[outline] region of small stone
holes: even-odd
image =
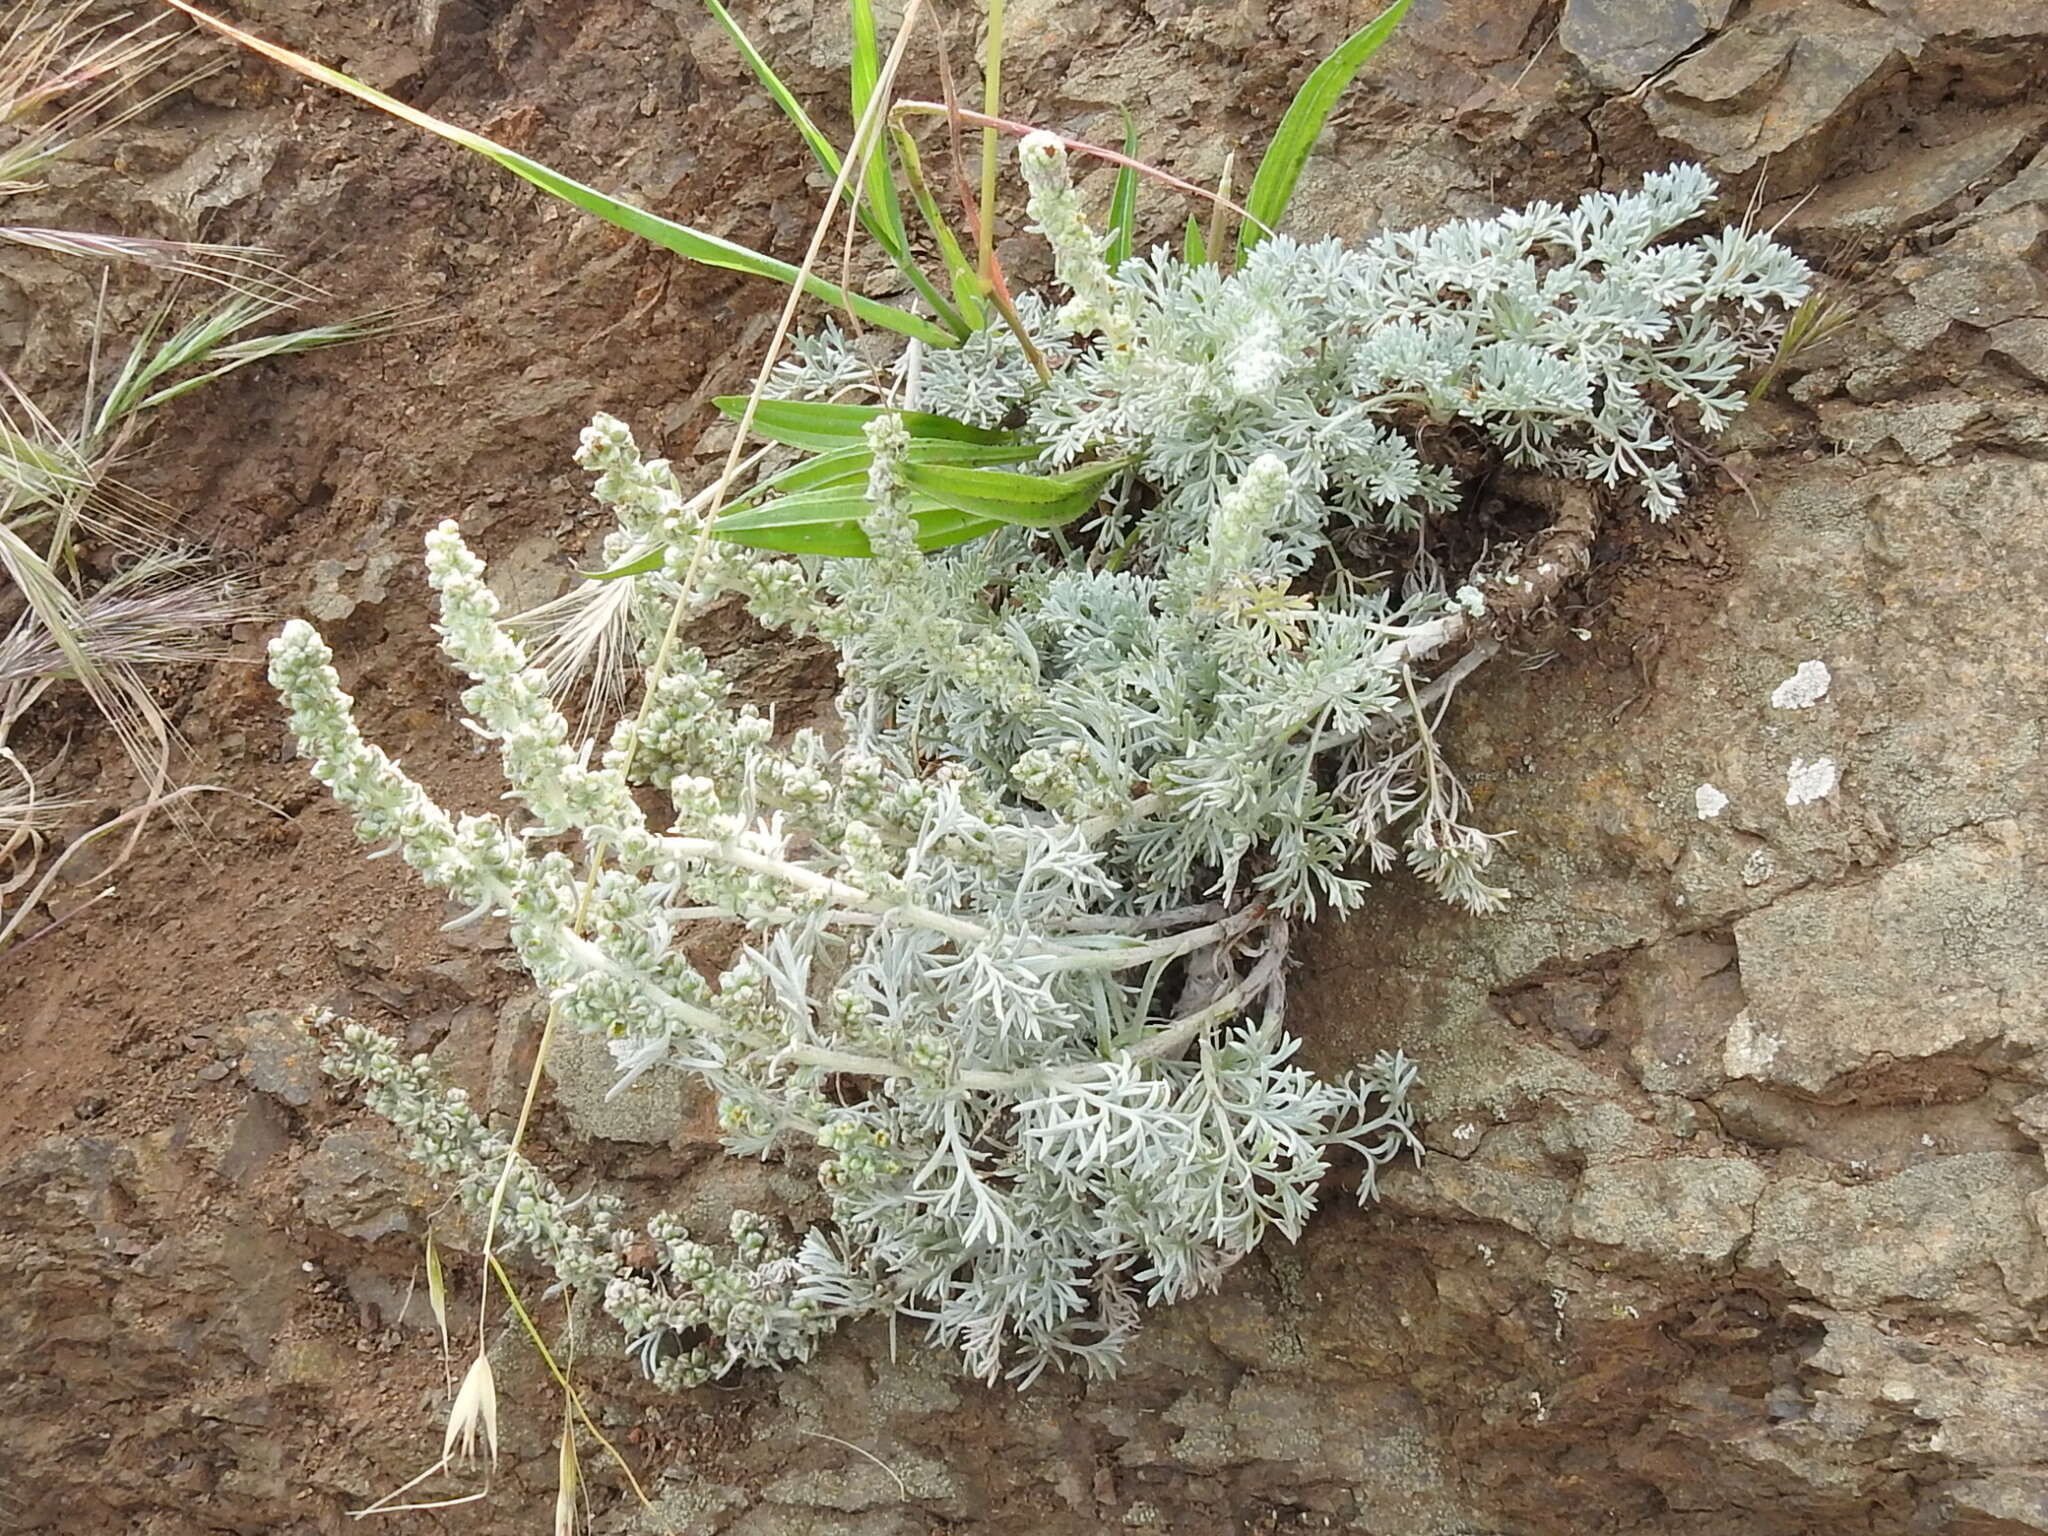
[[[687,1117],[687,1083],[681,1074],[672,1070],[649,1071],[623,1090],[617,1088],[621,1075],[606,1043],[593,1035],[572,1034],[556,1038],[550,1049],[545,1069],[554,1086],[557,1104],[571,1127],[582,1135],[615,1141],[651,1145],[669,1143],[679,1134]]]
[[[289,1120],[284,1111],[270,1099],[253,1094],[247,1096],[231,1128],[228,1145],[221,1155],[219,1170],[223,1178],[237,1184],[245,1184],[289,1146],[291,1137]]]
[[[1763,1269],[1777,1269],[1828,1307],[1853,1309],[1912,1303],[1933,1314],[1970,1317],[1987,1338],[2021,1338],[2032,1327],[2033,1309],[2048,1292],[2048,1262],[2026,1204],[2041,1182],[2039,1155],[1989,1152],[1945,1157],[1860,1186],[1797,1179],[1774,1182],[1757,1205],[1749,1262]]]
[[[1756,11],[1724,29],[1658,79],[1644,100],[1644,109],[1661,135],[1682,144],[1714,170],[1733,176],[1769,158],[1782,185],[1818,181],[1817,169],[1840,161],[1839,141],[1853,120],[1852,107],[1888,76],[1901,73],[1922,44],[1913,29],[1871,10],[1833,5],[1795,5]]]
[[[1679,1158],[1633,1160],[1588,1168],[1571,1213],[1571,1234],[1582,1241],[1625,1248],[1675,1265],[1727,1259],[1751,1232],[1750,1212],[1765,1187],[1765,1176],[1757,1166],[1742,1158]]]
[[[411,1172],[385,1139],[361,1132],[343,1130],[327,1136],[297,1167],[301,1183],[299,1203],[307,1219],[340,1235],[366,1241],[413,1230],[416,1218],[406,1191]]]
[[[2027,845],[2016,823],[1995,823],[1954,835],[1865,881],[1793,891],[1735,923],[1741,979],[1753,1023],[1754,1061],[1735,1067],[1736,1033],[1730,1035],[1730,1073],[1813,1094],[1826,1092],[1851,1073],[1975,1050],[2005,1037],[2017,1050],[2036,1050],[2041,1028],[2038,999],[2048,995],[2048,919],[2042,912]],[[1773,1050],[1761,1049],[1764,1035],[1775,1037]]]
[[[329,559],[314,562],[309,590],[299,606],[315,621],[331,624],[347,619],[360,607],[381,605],[388,600],[392,578],[406,568],[409,557],[396,551],[382,551],[366,557],[348,561]]]
[[[1558,33],[1560,47],[1577,59],[1593,82],[1607,91],[1629,92],[1725,22],[1733,0],[1567,0]]]
[[[1995,325],[1988,334],[1989,353],[2007,363],[2037,383],[2048,383],[2048,319],[2032,318],[2017,318]]]
[[[1830,182],[1786,216],[1787,227],[1811,236],[1825,234],[1840,240],[1885,240],[1936,217],[1992,178],[2034,130],[2034,124],[2022,118],[1999,121],[1946,143],[1924,145],[1885,156],[1882,164],[1870,171]]]
[[[242,1020],[247,1039],[240,1058],[241,1073],[251,1087],[296,1108],[308,1105],[322,1089],[320,1050],[294,1016],[281,1010],[267,1009],[247,1013]]]
[[[1745,1009],[1734,1020],[1727,1033],[1724,1049],[1724,1068],[1728,1076],[1739,1078],[1762,1078],[1780,1053],[1783,1042],[1765,1028]]]
[[[1712,783],[1704,783],[1695,788],[1694,801],[1697,818],[1704,821],[1718,817],[1730,805],[1729,797]]]

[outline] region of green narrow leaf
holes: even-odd
[[[1033,442],[1006,441],[995,443],[982,443],[935,437],[913,437],[907,456],[908,462],[986,466],[1029,463],[1044,453],[1044,445]]]
[[[903,480],[914,492],[962,512],[1020,526],[1047,528],[1060,526],[1085,514],[1099,500],[1103,486],[1127,465],[1123,461],[1085,466],[1057,474],[1040,475],[951,465],[905,462],[901,468]]]
[[[1346,39],[1306,79],[1287,110],[1255,174],[1245,207],[1259,223],[1246,222],[1240,231],[1237,252],[1238,263],[1270,231],[1280,226],[1302,171],[1332,110],[1360,68],[1383,45],[1412,1],[1395,0],[1379,16]]]
[[[882,55],[872,0],[850,0],[849,7],[853,43],[850,79],[853,121],[858,124],[864,117],[881,81]],[[863,200],[878,224],[882,226],[884,243],[901,252],[906,246],[901,210],[893,178],[886,135],[878,131],[874,147],[863,170]]]
[[[911,251],[895,181],[891,142],[886,116],[878,126],[863,172],[860,203],[870,230],[900,272],[959,340],[971,333],[968,319],[939,293]],[[853,121],[860,123],[879,88],[883,57],[871,0],[849,0],[854,45],[850,74]]]
[[[762,400],[755,410],[751,428],[759,436],[791,446],[815,450],[829,450],[851,445],[864,445],[866,425],[884,414],[898,416],[913,439],[932,438],[988,445],[1015,445],[1014,434],[972,426],[948,417],[917,411],[899,411],[888,407],[788,400]],[[717,397],[713,403],[723,414],[738,422],[746,413],[748,396]]]
[[[899,123],[890,123],[891,135],[916,207],[938,245],[958,310],[971,328],[977,331],[987,324],[983,285],[972,260],[965,254],[929,187],[913,137]]]
[[[770,495],[787,494],[853,481],[865,481],[873,461],[872,452],[862,444],[818,453],[760,482],[728,505],[731,511],[756,503]],[[1043,446],[1033,443],[982,444],[937,438],[913,438],[909,455],[911,462],[986,466],[1027,463],[1040,455]]]
[[[705,234],[610,197],[507,150],[489,157],[551,194],[674,253],[703,264],[775,279],[787,286],[798,280],[799,268],[724,239]],[[850,309],[855,316],[886,329],[945,348],[956,344],[953,334],[935,323],[871,298],[845,290],[813,273],[804,278],[805,291],[824,301]]]
[[[864,495],[867,476],[872,464],[872,453],[867,448],[850,446],[813,455],[754,487],[731,503],[725,517],[732,518],[757,507],[767,498],[853,486]],[[910,462],[982,466],[1027,463],[1043,452],[1041,445],[1029,443],[987,445],[939,439],[912,439]],[[580,572],[587,580],[610,581],[650,573],[662,567],[667,549],[657,547],[607,570]],[[862,516],[869,509],[863,501]]]
[[[1134,248],[1138,175],[1133,166],[1125,165],[1119,168],[1114,184],[1108,220],[1108,242],[1104,258],[1113,273],[1132,255]],[[1127,108],[1122,110],[1125,130],[1123,152],[1127,159],[1136,160],[1139,140],[1134,119]]]
[[[488,159],[560,200],[689,260],[793,285],[800,279],[807,294],[846,309],[864,321],[938,347],[952,347],[957,339],[948,329],[897,307],[842,289],[814,273],[802,275],[798,267],[654,214],[567,177],[488,138],[410,106],[343,73],[225,23],[184,0],[164,0],[168,4],[248,48]]]
[[[578,573],[591,581],[609,582],[649,573],[660,569],[666,559],[667,546],[658,546],[616,566],[600,571],[583,571]]]
[[[820,130],[794,95],[779,78],[720,0],[703,0],[706,6],[728,34],[741,57],[770,96],[795,126],[826,174],[836,179],[841,168],[841,159],[830,139]]]
[[[1229,247],[1230,215],[1230,198],[1233,188],[1232,181],[1236,158],[1234,150],[1226,155],[1219,182],[1218,194],[1205,244],[1214,261],[1220,266]]]
[[[970,333],[969,323],[938,294],[912,257],[899,212],[878,202],[871,186],[856,190],[855,207],[861,224],[930,305],[942,323],[959,338]],[[704,2],[723,26],[756,78],[798,130],[827,176],[838,178],[842,163],[840,155],[719,0]],[[893,201],[894,191],[885,151],[870,160],[868,181],[872,182],[878,169],[882,186]],[[856,123],[865,104],[856,104]]]
[[[998,276],[994,245],[999,147],[999,135],[992,123],[983,129],[978,215],[977,272],[985,287],[996,287]],[[1001,117],[1002,65],[1007,35],[1004,0],[988,0],[983,60],[983,112],[990,121]]]
[[[1210,260],[1205,238],[1194,216],[1190,214],[1187,219],[1183,235],[1183,260],[1190,266],[1206,265]]]
[[[763,506],[721,518],[713,531],[721,540],[778,552],[846,558],[867,558],[873,551],[861,523],[874,511],[863,488],[852,493],[836,487],[783,498]],[[930,550],[961,543],[996,530],[1003,523],[922,498],[912,498],[912,517],[920,549]]]

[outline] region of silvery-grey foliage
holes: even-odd
[[[919,1318],[978,1375],[1113,1367],[1141,1309],[1199,1292],[1269,1233],[1299,1234],[1337,1147],[1362,1159],[1361,1197],[1411,1136],[1410,1063],[1392,1055],[1337,1081],[1302,1069],[1283,1015],[1290,925],[1361,901],[1368,873],[1403,861],[1443,898],[1483,912],[1505,896],[1486,877],[1496,838],[1472,826],[1435,731],[1455,685],[1485,653],[1483,617],[1521,581],[1505,555],[1446,572],[1433,533],[1459,510],[1473,443],[1509,467],[1631,491],[1659,517],[1680,501],[1674,423],[1711,433],[1742,405],[1734,379],[1805,291],[1806,269],[1766,237],[1740,230],[1658,245],[1706,206],[1712,183],[1682,166],[1632,191],[1379,238],[1356,250],[1271,238],[1231,275],[1155,253],[1110,271],[1053,141],[1034,134],[1021,155],[1067,301],[1019,303],[1053,377],[1044,383],[1006,329],[875,367],[834,330],[808,341],[776,377],[789,397],[856,396],[1025,428],[1048,463],[1129,461],[1108,503],[1076,534],[1009,530],[939,555],[917,551],[897,417],[870,426],[869,560],[776,559],[702,537],[710,506],[599,416],[578,454],[619,523],[605,557],[648,569],[590,589],[590,617],[651,659],[671,617],[735,592],[770,626],[822,636],[838,648],[844,681],[835,733],[781,733],[694,648],[679,645],[602,754],[578,744],[451,522],[427,540],[445,650],[472,681],[463,702],[500,750],[515,814],[452,817],[361,735],[319,635],[296,622],[273,645],[272,671],[301,744],[367,840],[389,844],[473,914],[498,913],[562,1024],[609,1038],[623,1077],[682,1070],[709,1084],[734,1153],[814,1158],[831,1217],[792,1243],[746,1212],[717,1250],[656,1217],[652,1264],[632,1261],[614,1209],[570,1215],[552,1184],[522,1165],[509,1231],[569,1284],[598,1284],[651,1375],[676,1385],[805,1356],[832,1326],[871,1313]],[[472,1202],[488,1201],[507,1147],[369,1030],[341,1030],[330,1058]],[[680,953],[683,929],[711,917],[743,923],[748,940],[723,976],[705,978]],[[558,845],[572,835],[598,862],[592,878]],[[636,786],[666,797],[651,820]]]

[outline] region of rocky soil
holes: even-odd
[[[634,1383],[594,1332],[583,1375],[656,1507],[638,1511],[615,1472],[588,1461],[598,1529],[732,1536],[1348,1531],[1384,1536],[2048,1532],[2048,767],[2048,6],[2017,0],[1423,0],[1354,93],[1305,181],[1296,223],[1348,235],[1607,184],[1691,156],[1831,273],[1858,318],[1701,461],[1694,517],[1615,535],[1550,652],[1485,676],[1461,697],[1450,738],[1494,825],[1516,827],[1513,910],[1474,922],[1390,886],[1358,920],[1313,936],[1296,995],[1314,1058],[1331,1068],[1397,1043],[1424,1063],[1429,1156],[1363,1212],[1335,1201],[1298,1248],[1262,1252],[1210,1300],[1158,1316],[1119,1381],[989,1391],[879,1329],[838,1340],[809,1368],[665,1399]],[[165,679],[198,779],[244,792],[160,833],[95,907],[0,967],[0,1531],[325,1532],[432,1460],[444,1388],[418,1265],[439,1198],[398,1163],[382,1127],[325,1089],[290,1012],[333,1002],[405,1035],[502,1112],[523,1085],[537,1021],[496,937],[452,934],[403,869],[369,863],[295,762],[254,664]],[[568,446],[594,408],[618,413],[680,460],[716,447],[704,403],[752,371],[778,294],[629,244],[411,131],[242,61],[49,194],[76,223],[236,235],[305,255],[335,310],[423,299],[432,323],[374,344],[293,360],[190,398],[137,476],[284,611],[320,619],[375,735],[451,798],[481,808],[494,792],[433,656],[416,556],[424,529],[456,514],[518,600],[551,595],[592,535]],[[244,21],[660,210],[785,254],[799,250],[819,189],[695,0],[244,0]],[[1136,107],[1149,155],[1196,179],[1259,144],[1295,81],[1363,12],[1335,0],[1268,6],[1011,0],[1018,109],[1098,140]],[[781,1176],[718,1161],[696,1103],[601,1099],[602,1076],[570,1051],[538,1143],[662,1204],[716,1208]],[[501,1348],[507,1458],[487,1503],[406,1521],[476,1531],[544,1528],[553,1488],[556,1400],[523,1346]],[[93,309],[88,280],[16,254],[0,268],[0,339],[26,378],[75,370]],[[829,123],[847,43],[835,4],[737,7]],[[717,644],[762,696],[800,704],[830,686],[817,660],[734,626]],[[82,739],[66,786],[106,814],[128,790],[113,753]],[[477,1277],[444,1216],[458,1326]],[[1813,661],[1829,686],[1779,689]],[[60,911],[104,883],[83,870]]]

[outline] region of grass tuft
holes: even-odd
[[[176,326],[170,298],[143,325],[103,383],[99,358],[118,347],[96,321],[81,398],[60,409],[0,370],[0,647],[0,896],[28,887],[31,907],[48,880],[31,880],[67,803],[39,790],[55,763],[33,767],[8,743],[31,709],[60,686],[80,689],[107,725],[142,781],[136,806],[115,822],[130,833],[114,863],[127,858],[152,811],[187,799],[168,787],[176,733],[145,679],[149,667],[218,657],[224,627],[257,616],[250,594],[183,544],[169,510],[121,483],[118,469],[139,450],[154,413],[182,395],[251,364],[375,334],[400,322],[393,312],[284,332],[268,328],[313,291],[282,272],[261,248],[9,223],[0,218],[0,241],[102,267],[102,316],[109,269],[129,265],[177,282],[196,278],[220,293]],[[135,26],[120,17],[95,21],[87,1],[20,0],[0,13],[0,206],[38,190],[51,165],[118,130],[219,65],[181,66],[184,37],[159,16]],[[0,948],[22,930],[26,907],[0,912]]]

